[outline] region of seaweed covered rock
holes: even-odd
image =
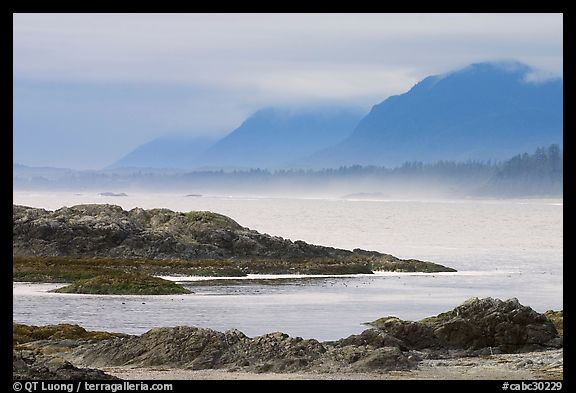
[[[163,295],[186,294],[192,293],[189,290],[174,282],[157,277],[136,273],[115,272],[114,274],[110,274],[100,275],[89,279],[79,280],[67,286],[53,290],[52,292],[63,293],[94,294],[102,294],[106,295],[110,294],[119,295]]]
[[[551,310],[547,310],[544,314],[554,325],[560,336],[563,336],[563,310],[557,311]]]
[[[120,337],[127,337],[127,334],[117,333],[112,333],[101,331],[88,331],[84,328],[75,324],[65,324],[38,326],[13,323],[13,344],[18,345],[41,340],[81,340],[89,342],[93,342]]]

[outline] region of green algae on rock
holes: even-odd
[[[120,273],[97,276],[86,280],[79,280],[67,286],[53,290],[52,292],[86,294],[115,295],[162,295],[189,294],[191,292],[177,283],[159,278],[137,273],[126,273],[120,272]]]
[[[22,282],[56,282],[69,283],[81,279],[89,279],[101,275],[135,271],[153,276],[198,276],[231,277],[242,277],[247,275],[238,265],[238,261],[228,260],[192,260],[172,259],[166,260],[138,258],[86,257],[58,256],[13,256],[13,281]]]
[[[557,311],[551,310],[547,310],[544,314],[554,325],[556,328],[560,336],[563,336],[563,310]]]
[[[17,345],[40,340],[53,340],[70,339],[85,340],[93,342],[120,337],[127,337],[128,335],[120,333],[113,333],[102,331],[88,331],[79,325],[63,323],[65,324],[39,326],[13,323],[13,344]]]

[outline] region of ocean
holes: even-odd
[[[316,244],[348,249],[359,248],[387,253],[402,258],[415,258],[439,263],[458,269],[457,273],[379,273],[372,275],[315,277],[253,276],[240,280],[196,281],[192,278],[175,278],[191,289],[194,294],[173,296],[103,296],[47,293],[59,284],[13,283],[13,317],[15,322],[31,324],[77,323],[88,329],[140,334],[153,327],[187,325],[223,330],[236,328],[251,336],[280,331],[296,336],[332,341],[366,329],[362,323],[390,315],[411,320],[417,320],[449,310],[471,297],[518,298],[520,302],[540,312],[563,308],[563,199],[411,200],[292,197],[241,195],[217,195],[187,196],[183,193],[161,193],[127,192],[128,196],[102,196],[95,192],[37,192],[13,191],[14,204],[53,209],[83,203],[108,203],[130,208],[167,208],[178,211],[207,210],[227,215],[242,225],[261,232]]]

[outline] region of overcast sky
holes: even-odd
[[[359,107],[366,111],[390,95],[402,93],[426,76],[451,71],[475,62],[508,59],[518,60],[549,74],[563,75],[563,20],[561,14],[14,14],[13,54],[14,118],[14,162],[32,165],[98,169],[110,164],[135,147],[159,136],[172,134],[219,135],[232,131],[250,114],[262,107],[275,106],[342,105]]]

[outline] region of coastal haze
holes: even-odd
[[[552,350],[548,361],[562,377],[563,241],[563,14],[17,14],[13,15],[13,215],[13,323],[36,325],[77,324],[86,329],[140,335],[154,328],[184,326],[219,330],[237,329],[254,339],[254,343],[234,331],[225,341],[232,354],[241,353],[227,341],[231,337],[258,355],[247,363],[240,358],[234,367],[249,372],[269,371],[262,347],[292,339],[297,354],[301,339],[350,341],[350,346],[324,342],[327,356],[343,362],[329,372],[352,370],[408,370],[448,355],[450,361],[509,353]],[[63,354],[85,366],[106,366],[116,351],[104,341],[95,354]],[[295,355],[274,363],[280,372],[310,370],[308,361],[321,352],[308,341],[309,359]],[[216,340],[211,330],[166,329],[168,341],[201,339],[202,333]],[[138,280],[176,288],[177,294],[141,295]],[[364,336],[369,320],[382,322]],[[209,369],[200,357],[189,360]],[[471,317],[459,318],[461,310],[469,310]],[[273,332],[281,332],[261,340],[257,336]],[[187,358],[175,350],[181,366]],[[139,338],[128,339],[137,351]],[[418,347],[422,335],[432,340]],[[150,345],[161,352],[165,343]],[[112,292],[97,292],[109,284]]]
[[[333,105],[295,108],[264,108],[251,115],[237,128],[220,138],[166,135],[143,144],[105,168],[90,170],[30,166],[19,164],[13,166],[14,189],[34,190],[96,190],[101,187],[128,190],[190,190],[194,193],[300,194],[333,196],[338,194],[380,194],[389,197],[418,197],[423,194],[429,197],[556,197],[562,195],[563,157],[563,81],[559,75],[536,79],[537,69],[515,61],[479,63],[425,78],[405,93],[391,97],[373,106],[369,113]]]
[[[30,166],[99,170],[113,164],[138,147],[158,138],[204,137],[223,138],[260,110],[271,107],[290,108],[343,107],[367,115],[375,105],[384,102],[379,111],[390,109],[392,101],[409,101],[397,98],[417,85],[425,90],[409,98],[420,100],[435,78],[468,68],[471,64],[519,62],[520,67],[507,65],[481,81],[461,78],[467,89],[444,91],[447,85],[457,88],[456,77],[438,81],[430,107],[412,104],[417,112],[401,120],[394,114],[394,124],[388,124],[382,131],[391,132],[396,124],[411,131],[439,130],[434,116],[447,115],[469,121],[475,130],[492,116],[503,115],[489,101],[507,104],[504,108],[524,109],[529,97],[519,100],[518,89],[545,92],[563,73],[563,14],[104,14],[17,14],[13,16],[13,76],[14,162]],[[472,108],[482,109],[488,117],[481,121],[465,112]],[[364,126],[360,135],[349,142],[370,144],[360,136],[375,132]],[[516,77],[503,82],[499,76],[503,70],[508,76],[526,76],[523,86]],[[507,156],[534,150],[535,146],[520,146]],[[485,93],[502,91],[506,87],[515,87],[502,97]],[[546,93],[533,95],[533,102],[542,102]],[[505,124],[518,117],[508,112]],[[397,157],[400,163],[414,157]],[[531,127],[515,120],[514,125]]]

